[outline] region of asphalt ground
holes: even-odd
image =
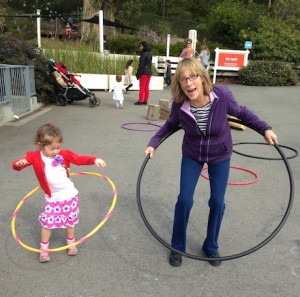
[[[299,178],[300,172],[299,157],[288,159],[293,173],[295,198],[290,214],[284,226],[270,242],[254,253],[234,260],[224,261],[220,267],[214,267],[203,261],[185,258],[181,267],[171,267],[168,262],[169,250],[154,238],[144,224],[137,206],[136,192],[137,178],[144,159],[144,149],[157,126],[148,124],[146,107],[132,104],[137,100],[138,92],[134,90],[125,96],[125,110],[115,109],[111,92],[95,92],[102,102],[97,108],[90,108],[87,100],[79,101],[65,107],[49,105],[29,116],[0,127],[1,175],[0,240],[0,296],[47,297],[74,296],[137,297],[150,296],[261,297],[281,296],[298,297],[300,290],[300,277]],[[79,254],[75,257],[70,257],[63,251],[51,254],[51,262],[44,264],[39,263],[38,254],[25,249],[16,243],[11,232],[11,220],[13,212],[21,199],[38,184],[31,167],[18,173],[10,168],[12,161],[23,156],[26,151],[34,149],[33,139],[37,128],[41,125],[50,121],[62,129],[64,136],[63,148],[72,149],[81,154],[97,155],[107,161],[107,169],[100,169],[94,166],[71,166],[71,172],[95,172],[109,177],[115,185],[118,193],[117,202],[110,218],[91,238],[78,246]],[[258,182],[240,186],[236,185],[228,186],[226,198],[226,210],[219,240],[221,256],[235,255],[250,249],[265,240],[279,225],[289,204],[290,186],[288,174],[283,161],[252,158],[233,153],[232,165],[240,168],[231,170],[230,181],[247,183],[259,176]],[[154,229],[166,242],[170,242],[174,207],[178,191],[182,130],[166,140],[158,149],[155,158],[147,163],[141,182],[141,202],[148,221]],[[300,151],[300,140],[298,135],[300,103],[299,97],[300,87],[252,87],[237,85],[228,85],[240,103],[247,106],[272,125],[279,138],[279,144]],[[77,240],[90,232],[102,221],[112,204],[113,198],[112,186],[104,179],[88,175],[71,177],[78,189],[81,203],[80,222],[76,229]],[[205,236],[208,208],[209,187],[207,179],[201,178],[197,187],[188,229],[187,252],[202,257],[201,246]],[[22,242],[31,247],[38,248],[40,228],[37,218],[43,206],[43,193],[39,190],[24,203],[16,216],[16,232]],[[263,143],[263,138],[248,127],[245,131],[232,130],[234,143],[249,142],[251,144],[235,145],[234,149],[239,152],[262,157],[280,157],[275,147],[252,143]],[[54,248],[65,245],[65,236],[63,230],[54,230],[49,247]],[[150,103],[158,103],[160,99],[171,99],[170,89],[160,91],[151,91]],[[282,148],[288,158],[294,155],[293,150]],[[127,128],[146,131],[135,131],[122,128],[125,123],[144,123],[126,125]],[[164,121],[160,120],[151,123],[161,125]]]

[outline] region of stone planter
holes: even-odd
[[[79,80],[83,87],[84,87],[91,90],[109,90],[111,86],[115,83],[115,75],[99,74],[92,74],[78,73],[77,79]],[[164,78],[161,76],[152,76],[150,81],[150,85],[149,86],[150,90],[163,90],[164,86]],[[133,76],[133,85],[130,90],[139,90],[139,81],[135,78],[137,77]],[[123,82],[124,80],[124,74],[123,77]]]

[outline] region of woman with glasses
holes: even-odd
[[[180,184],[180,190],[175,208],[171,246],[182,253],[186,251],[186,235],[190,211],[193,205],[193,196],[202,168],[207,163],[210,182],[209,212],[206,237],[202,245],[202,251],[207,258],[216,258],[220,257],[218,250],[218,238],[225,207],[224,197],[229,176],[230,162],[233,147],[230,127],[226,115],[237,117],[245,124],[260,132],[264,137],[266,142],[270,144],[277,143],[277,137],[270,126],[251,111],[244,106],[239,105],[233,95],[225,85],[212,85],[209,75],[199,60],[195,58],[186,58],[179,62],[171,83],[171,89],[173,100],[170,116],[166,122],[151,139],[144,153],[153,158],[155,150],[161,140],[169,133],[177,130],[178,126],[182,127],[184,134],[182,146],[182,154]],[[182,257],[180,253],[171,251],[169,261],[171,266],[180,266],[182,262]],[[215,259],[208,262],[214,266],[221,266],[221,261]]]
[[[199,53],[192,48],[192,39],[187,39],[186,44],[186,48],[183,49],[179,57],[179,61],[184,58],[191,57],[199,56]]]

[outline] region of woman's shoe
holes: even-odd
[[[144,102],[141,104],[146,105],[147,105],[147,102]]]
[[[136,102],[135,101],[134,105],[142,105],[144,103]]]
[[[171,251],[169,259],[169,262],[171,266],[180,266],[182,263],[182,255],[174,251]]]
[[[210,265],[215,266],[219,266],[223,263],[219,260],[211,260],[209,261],[208,261]],[[204,251],[203,251],[207,258],[219,258],[220,256],[218,252],[215,254],[210,254],[210,255],[208,254]]]

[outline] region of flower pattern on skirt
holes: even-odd
[[[79,202],[78,197],[75,197],[66,201],[62,201],[50,202],[46,201],[45,204],[44,210],[39,216],[39,221],[44,228],[50,229],[61,228],[74,227],[79,221]]]

